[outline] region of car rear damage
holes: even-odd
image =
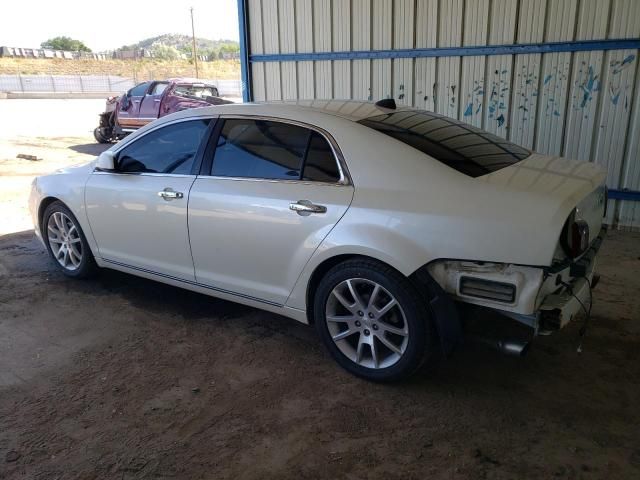
[[[603,183],[604,179],[602,174],[593,176],[590,181],[597,180],[600,184],[580,201],[571,211],[562,227],[558,229],[558,239],[553,257],[547,265],[525,265],[517,263],[502,263],[462,260],[438,260],[427,265],[428,272],[455,301],[491,309],[533,329],[533,334],[548,334],[564,327],[580,314],[589,317],[592,303],[592,291],[600,280],[595,271],[597,255],[606,233],[606,226],[602,224],[606,211],[606,188]]]

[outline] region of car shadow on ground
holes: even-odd
[[[96,308],[111,310],[99,312],[106,318],[118,315],[118,310],[125,304],[124,317],[130,319],[132,328],[137,328],[134,318],[151,318],[168,331],[193,332],[212,327],[231,328],[234,335],[245,337],[248,342],[259,342],[266,339],[277,340],[278,348],[294,354],[303,350],[304,362],[320,365],[317,369],[325,375],[337,368],[326,353],[314,328],[279,315],[113,270],[103,269],[93,278],[80,281],[67,278],[57,270],[41,245],[31,232],[21,232],[0,237],[0,266],[11,274],[15,273],[23,277],[47,274],[48,288],[57,290],[62,295],[77,303],[76,308],[88,312]],[[486,345],[487,336],[480,341],[477,337],[478,321],[491,325],[489,338],[496,338],[496,324],[504,321],[504,317],[486,311],[473,314],[474,318],[464,318],[473,327],[475,336],[467,335],[450,358],[436,358],[412,378],[404,383],[406,388],[431,390],[467,388],[471,385],[481,386],[481,391],[491,394],[493,388],[502,389],[508,386],[520,391],[524,377],[533,383],[542,382],[552,374],[548,366],[562,364],[567,371],[584,367],[583,360],[587,358],[594,359],[590,354],[583,358],[576,353],[580,323],[576,322],[551,337],[537,337],[530,351],[524,358],[509,357]],[[598,354],[612,346],[588,338],[585,349],[596,348]],[[595,317],[596,326],[605,319]]]
[[[89,155],[93,155],[97,156],[101,153],[109,148],[114,144],[110,143],[105,144],[95,143],[91,143],[89,144],[73,145],[68,148],[76,152]]]
[[[116,315],[121,305],[127,305],[126,317],[149,316],[170,330],[174,328],[181,332],[185,329],[197,330],[222,323],[232,327],[235,334],[246,335],[251,342],[276,337],[281,344],[280,348],[294,352],[304,348],[307,361],[323,366],[319,369],[326,372],[337,367],[325,352],[314,328],[276,314],[109,269],[103,269],[95,276],[86,280],[69,279],[60,273],[31,232],[21,232],[0,237],[0,252],[20,253],[20,257],[2,266],[11,271],[16,269],[20,275],[46,273],[49,281],[48,288],[58,290],[71,301],[77,302],[77,308],[88,312],[100,305],[104,308],[115,310],[111,313],[101,312],[108,318]],[[466,338],[451,358],[432,361],[405,385],[412,389],[428,383],[431,388],[437,388],[471,377],[483,377],[482,371],[489,370],[499,373],[499,383],[508,382],[510,376],[515,383],[519,370],[527,365],[526,359],[508,358],[480,343],[475,338]]]

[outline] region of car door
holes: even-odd
[[[144,97],[150,86],[151,82],[145,82],[135,86],[126,93],[124,98],[119,102],[118,117],[118,123],[125,128],[137,128],[149,122],[141,123],[138,117],[142,100]]]
[[[201,147],[208,135],[211,119],[200,118],[175,121],[152,130],[116,151],[116,168],[114,172],[94,171],[86,184],[85,199],[90,226],[98,246],[100,256],[107,262],[194,282],[194,272],[189,243],[187,224],[187,208],[189,191],[196,177],[195,173],[202,153]]]
[[[142,99],[138,117],[140,121],[151,122],[159,117],[161,103],[163,94],[168,86],[168,82],[155,82]]]
[[[196,179],[191,190],[189,205],[189,231],[197,282],[213,288],[273,304],[284,304],[304,266],[320,243],[345,213],[353,197],[353,188],[344,175],[334,145],[326,133],[292,122],[235,117],[218,120],[216,141],[205,159],[205,164],[212,159],[212,168]]]

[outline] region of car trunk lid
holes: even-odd
[[[477,179],[491,184],[509,189],[560,200],[561,205],[566,209],[568,215],[575,207],[577,216],[588,223],[592,239],[596,236],[601,227],[605,209],[605,187],[606,171],[593,163],[571,160],[555,156],[548,156],[534,153],[522,161]]]

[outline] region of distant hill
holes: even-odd
[[[190,36],[179,34],[164,34],[158,36],[145,39],[131,45],[123,46],[117,50],[132,50],[141,49],[152,50],[160,46],[170,47],[174,48],[180,52],[190,55],[192,46],[192,40]],[[197,37],[196,42],[198,53],[204,55],[208,55],[212,53],[218,54],[220,50],[227,51],[239,51],[239,42],[232,40],[213,40]]]

